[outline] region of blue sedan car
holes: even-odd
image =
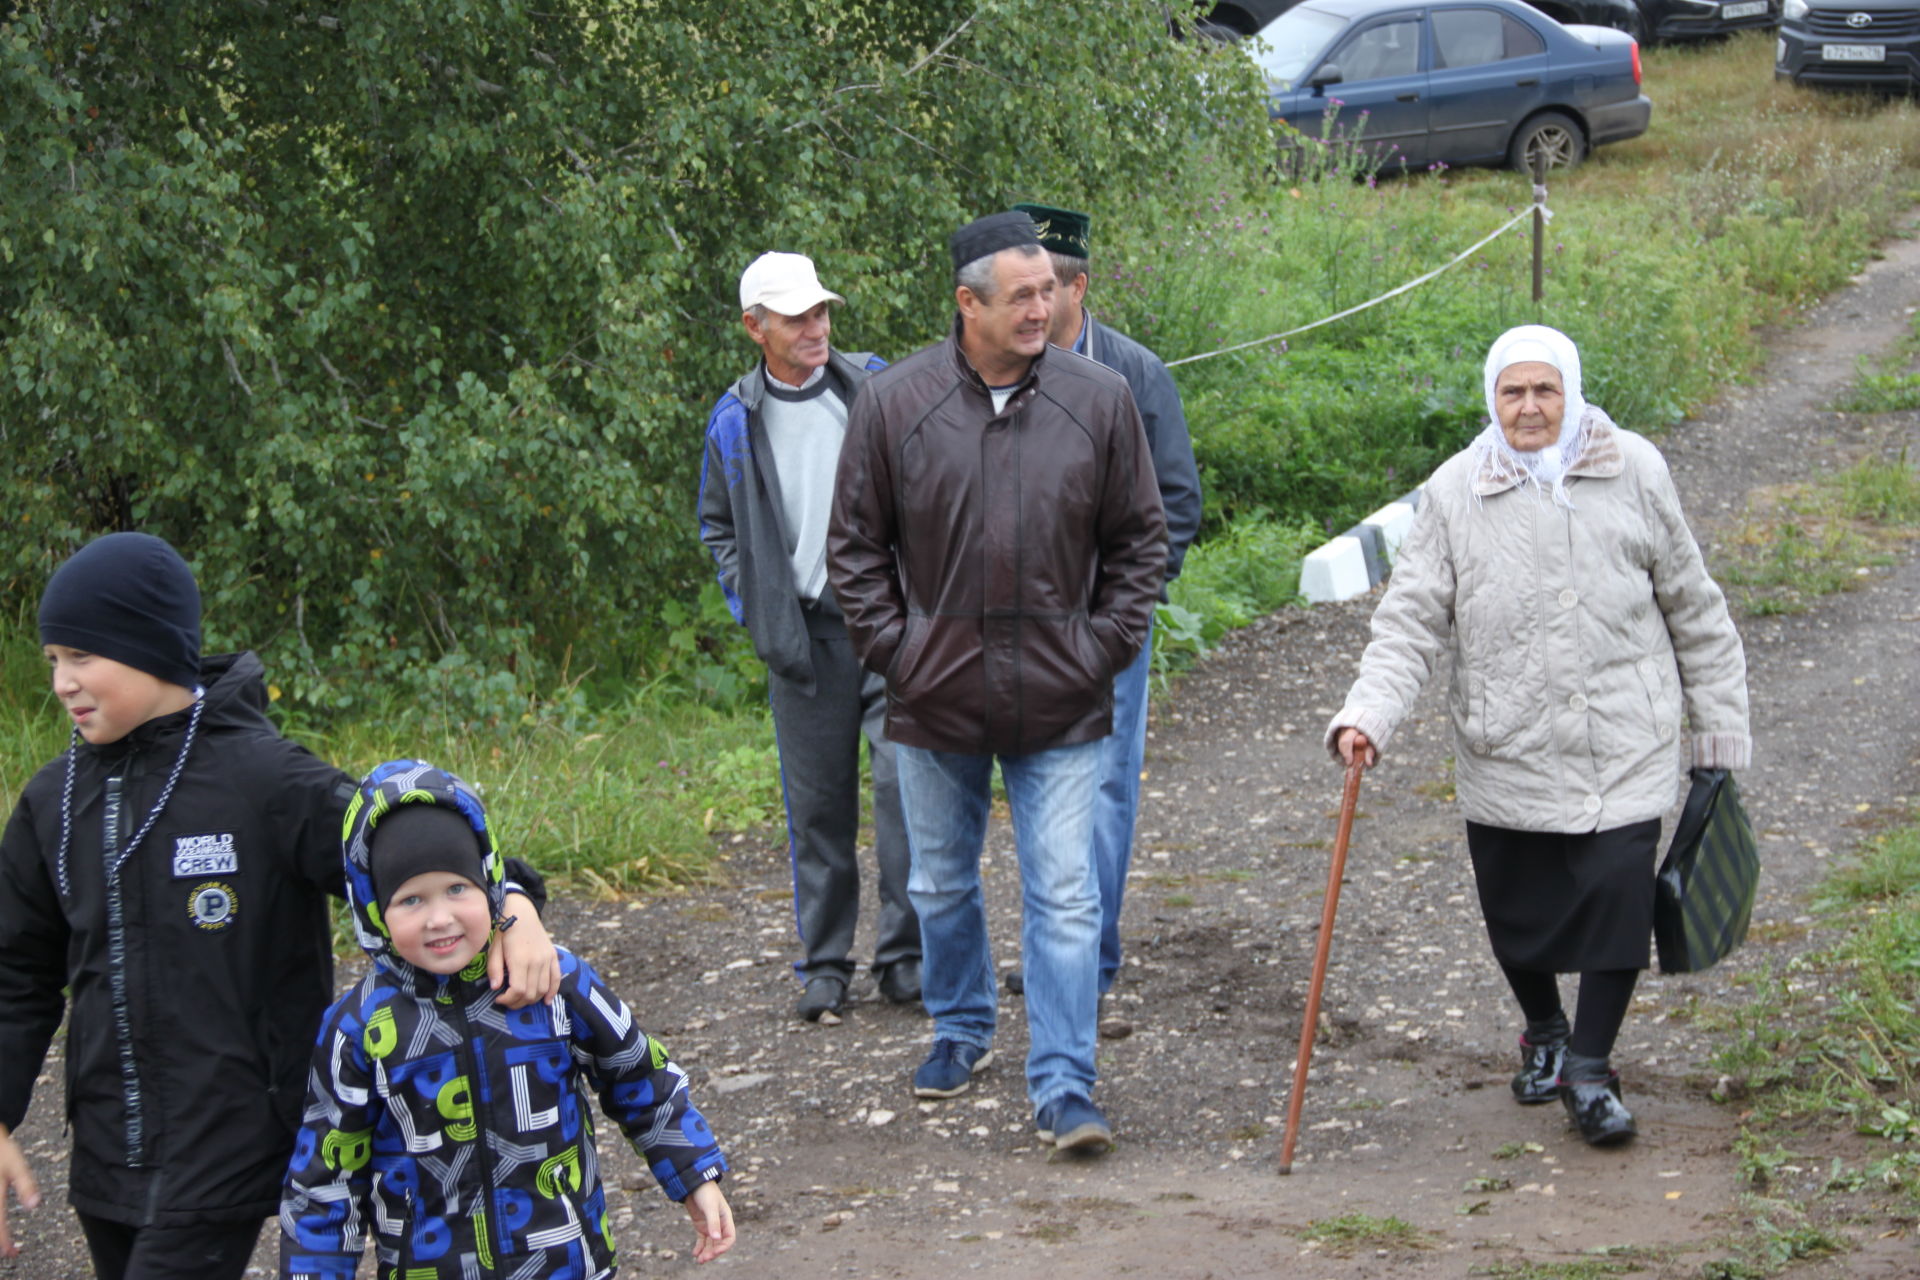
[[[1310,139],[1337,138],[1361,147],[1389,169],[1506,164],[1529,170],[1537,153],[1552,167],[1575,166],[1593,147],[1638,136],[1648,128],[1652,103],[1642,92],[1638,43],[1622,31],[1592,26],[1563,26],[1519,0],[1305,0],[1268,23],[1247,45],[1269,80],[1270,113]]]

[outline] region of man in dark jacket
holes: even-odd
[[[1202,503],[1196,464],[1179,393],[1164,363],[1149,349],[1097,320],[1083,305],[1089,283],[1090,219],[1082,213],[1036,204],[1015,205],[1033,219],[1039,240],[1050,256],[1056,279],[1055,305],[1049,331],[1052,345],[1089,357],[1125,377],[1143,421],[1166,519],[1168,542],[1166,583],[1176,578],[1201,521]],[[1093,847],[1102,914],[1099,989],[1103,996],[1111,989],[1121,962],[1119,927],[1143,769],[1152,638],[1150,628],[1138,656],[1115,678],[1112,734],[1106,741],[1095,805]],[[1101,1023],[1102,1034],[1124,1034],[1128,1029],[1122,1020],[1110,1019]],[[1021,972],[1008,974],[1009,990],[1021,991]]]
[[[1093,1103],[1099,904],[1090,851],[1092,802],[1103,739],[1109,734],[1113,677],[1140,651],[1166,566],[1165,526],[1146,439],[1124,379],[1094,362],[1047,347],[1054,275],[1026,215],[1006,212],[975,221],[952,237],[959,316],[949,338],[874,376],[854,406],[840,463],[829,542],[830,574],[862,661],[887,677],[887,733],[896,745],[913,862],[910,890],[923,927],[926,1006],[935,1019],[933,1050],[913,1078],[919,1097],[955,1096],[990,1059],[996,1009],[979,870],[995,758],[1004,777],[1019,846],[1030,1036],[1026,1078],[1040,1138],[1061,1148],[1100,1152],[1111,1146],[1110,1126]]]
[[[796,1013],[807,1021],[838,1017],[853,973],[852,949],[859,905],[859,746],[863,733],[870,744],[880,910],[873,965],[882,995],[901,1004],[920,999],[920,935],[907,887],[909,859],[892,748],[883,735],[884,685],[880,677],[862,671],[826,575],[826,533],[837,461],[853,396],[883,361],[865,354],[849,358],[831,349],[829,304],[844,300],[821,287],[812,261],[799,254],[766,253],[746,269],[740,287],[743,324],[764,358],[719,399],[708,422],[699,504],[701,537],[717,563],[719,581],[736,621],[743,622],[766,665],[787,815],[796,923],[805,954],[797,969],[804,985]]]

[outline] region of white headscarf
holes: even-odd
[[[1484,390],[1489,422],[1474,446],[1484,462],[1490,455],[1569,509],[1573,507],[1565,487],[1565,471],[1577,458],[1585,436],[1586,403],[1583,397],[1580,356],[1573,342],[1557,330],[1543,325],[1523,325],[1504,332],[1492,345],[1485,364]],[[1537,451],[1519,452],[1508,445],[1499,424],[1496,390],[1499,375],[1513,364],[1542,361],[1558,370],[1563,384],[1563,411],[1559,439]]]

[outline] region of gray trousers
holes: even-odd
[[[876,972],[900,960],[920,958],[921,944],[918,921],[908,896],[909,852],[901,806],[893,746],[884,739],[885,692],[883,679],[861,667],[841,622],[809,616],[815,689],[811,695],[770,672],[769,687],[787,816],[796,924],[806,955],[795,967],[802,980],[823,974],[850,979],[855,965],[850,957],[858,916],[861,880],[856,853],[860,815],[860,740],[864,735],[870,746],[880,910],[873,963]]]

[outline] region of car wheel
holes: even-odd
[[[1536,153],[1544,154],[1548,169],[1571,169],[1579,164],[1585,153],[1585,140],[1579,125],[1566,115],[1556,112],[1545,112],[1526,121],[1514,135],[1509,151],[1509,162],[1512,168],[1531,174]]]

